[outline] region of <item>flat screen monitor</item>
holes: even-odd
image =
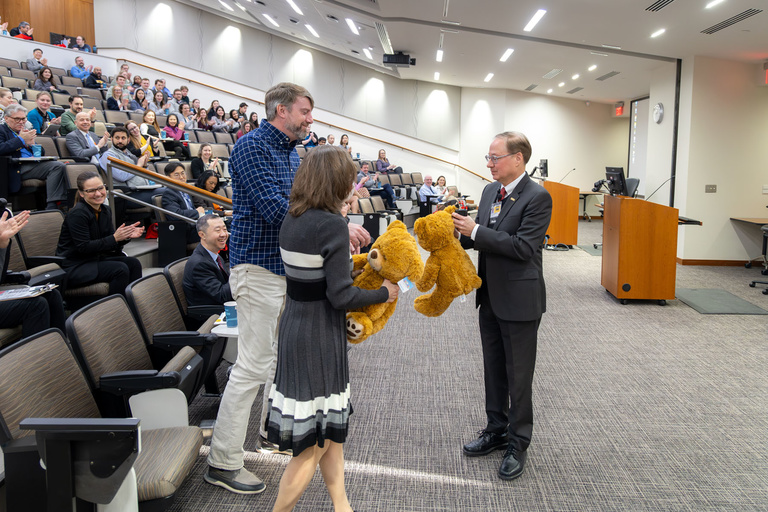
[[[623,167],[606,167],[606,185],[608,188],[611,195],[616,196],[628,196],[628,190],[624,173]]]
[[[540,159],[539,168],[540,173],[541,177],[546,178],[548,177],[548,160],[546,159]]]

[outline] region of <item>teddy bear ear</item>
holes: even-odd
[[[443,210],[446,212],[450,215],[456,211],[456,207],[453,205],[447,207]]]
[[[407,231],[407,229],[405,225],[402,221],[396,220],[395,219],[387,228],[387,230],[401,229]]]

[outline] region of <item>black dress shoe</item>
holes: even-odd
[[[501,434],[488,432],[483,430],[479,431],[480,437],[463,446],[463,451],[466,456],[480,456],[489,454],[495,450],[507,448],[508,444],[508,440],[506,432]]]
[[[508,480],[512,480],[518,478],[523,472],[527,456],[527,451],[519,451],[512,446],[509,445],[499,468],[498,475],[501,479]]]

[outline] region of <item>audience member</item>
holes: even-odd
[[[245,122],[237,133],[235,138],[239,139],[244,135],[248,133],[254,129],[253,125],[249,122]]]
[[[8,163],[8,170],[9,192],[14,193],[20,189],[22,180],[31,179],[46,180],[47,209],[55,209],[60,206],[66,210],[67,180],[64,162],[53,161],[25,162],[21,163],[12,161]],[[0,126],[0,156],[10,156],[15,158],[28,157],[34,157],[31,146],[35,144],[36,131],[24,129],[27,111],[22,105],[12,104],[5,108],[5,124]],[[49,93],[39,93],[39,95],[46,95]]]
[[[182,103],[179,116],[180,116],[179,122],[183,125],[184,130],[192,130],[197,129],[197,120],[194,114],[191,113],[190,109],[190,105],[186,103]]]
[[[197,121],[197,128],[201,130],[211,130],[211,126],[208,122],[207,111],[203,108],[198,109],[196,117]]]
[[[195,182],[195,186],[202,189],[215,194],[218,193],[221,186],[221,182],[218,176],[214,175],[211,171],[204,171]],[[232,210],[225,210],[222,206],[211,201],[210,200],[193,197],[193,203],[195,207],[201,206],[208,210],[214,210],[214,213],[222,217],[229,217],[233,214]]]
[[[311,148],[317,146],[318,142],[318,137],[316,133],[311,131],[310,131],[306,138],[302,141],[302,145],[306,148]]]
[[[180,112],[180,106],[182,103],[182,93],[180,89],[176,89],[173,91],[173,95],[168,101],[169,113],[176,113]]]
[[[327,137],[327,141],[328,145],[333,145],[335,142],[335,137],[333,134],[329,134]]]
[[[157,115],[167,115],[170,106],[165,95],[162,91],[155,91],[152,97],[152,101],[148,105],[148,110],[152,111]]]
[[[190,104],[190,100],[188,96],[189,90],[189,88],[185,85],[181,85],[180,89],[182,93],[181,102],[186,104],[188,105]]]
[[[3,23],[0,23],[0,36],[10,36],[10,35],[7,29],[8,23],[7,21]]]
[[[130,97],[130,91],[128,86],[126,77],[123,75],[118,75],[115,79],[112,85],[111,85],[107,94],[109,98],[115,97],[114,93],[114,89],[120,89],[121,93],[121,97],[126,95]]]
[[[38,91],[59,92],[56,86],[56,79],[53,75],[53,73],[49,67],[45,66],[46,67],[41,68],[35,81],[33,88]]]
[[[163,79],[157,79],[156,78],[154,87],[152,89],[152,93],[160,91],[163,92],[166,98],[171,96],[171,92],[165,86],[165,80]]]
[[[92,129],[91,116],[89,113],[80,111],[76,116],[76,123],[77,129],[67,134],[66,139],[66,146],[72,156],[77,161],[88,161],[100,167],[99,156],[108,150],[109,146],[110,138],[109,132],[106,131],[100,139],[95,133],[89,131]]]
[[[91,53],[92,49],[90,45],[86,44],[86,39],[82,36],[77,36],[75,43],[71,45],[71,48],[76,49],[80,51]]]
[[[59,135],[64,136],[78,129],[76,123],[76,115],[84,111],[84,101],[82,97],[78,95],[74,95],[69,98],[70,109],[64,112],[61,117],[61,125],[59,129]],[[96,109],[92,108],[88,113],[91,123],[89,131],[94,133],[95,129]]]
[[[433,182],[433,186],[443,197],[443,202],[446,203],[450,200],[459,199],[451,194],[447,186],[446,178],[441,175]]]
[[[238,111],[237,109],[238,114],[237,118],[239,121],[242,117],[242,119],[241,123],[246,121],[247,117],[247,114],[248,104],[244,102],[239,103]]]
[[[242,122],[245,122],[245,118],[241,117],[237,109],[232,109],[229,113],[229,118],[227,121],[229,124],[229,132],[236,132],[240,130],[241,124],[240,120],[242,119]]]
[[[135,93],[138,88],[139,90],[142,86],[142,77],[138,75],[134,75],[132,79],[133,92]]]
[[[117,229],[113,228],[110,208],[104,202],[107,196],[107,190],[97,172],[85,171],[77,177],[77,203],[66,217],[61,229],[56,255],[65,258],[61,265],[67,273],[67,285],[72,286],[82,286],[94,283],[105,282],[109,284],[109,294],[125,294],[125,289],[129,283],[141,277],[142,273],[140,262],[135,258],[122,255],[122,249],[125,244],[143,234],[144,228],[139,226],[139,221],[131,225],[121,224]]]
[[[222,106],[218,106],[214,116],[209,116],[209,121],[208,121],[212,131],[227,132],[230,130],[233,124],[233,119],[226,119],[225,115],[225,111]]]
[[[217,109],[220,105],[218,100],[213,100],[210,106],[207,111],[208,113],[208,118],[214,117],[216,115],[216,111]]]
[[[120,69],[118,73],[118,76],[124,76],[125,79],[128,84],[132,83],[131,78],[131,74],[129,70],[129,64],[125,63],[121,64]]]
[[[148,158],[156,155],[159,151],[159,139],[149,137],[149,141],[142,135],[139,127],[134,121],[130,121],[124,125],[129,134],[129,143],[127,149],[137,158],[146,155],[147,159],[143,166],[145,167],[148,163]]]
[[[197,157],[192,160],[191,165],[192,174],[195,179],[197,179],[206,171],[210,171],[220,179],[222,178],[222,171],[220,166],[218,157],[212,159],[213,153],[213,149],[210,143],[203,143],[200,147]]]
[[[182,284],[187,302],[190,306],[220,305],[233,300],[229,282],[229,266],[218,253],[225,248],[229,234],[223,220],[216,216],[208,214],[197,219],[196,228],[200,243],[194,250],[185,267]]]
[[[43,67],[47,66],[47,59],[43,57],[43,50],[39,48],[35,48],[33,51],[33,58],[27,59],[26,61],[27,69],[35,73],[39,72]]]
[[[191,111],[193,114],[197,114],[201,108],[199,99],[193,99],[190,106],[191,107]]]
[[[11,36],[26,40],[34,40],[33,33],[33,29],[28,22],[22,21],[19,26],[11,30],[10,34]]]
[[[0,87],[0,125],[5,123],[4,116],[5,108],[12,104],[17,103],[9,89]]]
[[[83,57],[77,56],[75,59],[75,66],[72,66],[70,70],[70,75],[76,78],[83,80],[87,78],[90,74],[94,66],[85,66]]]
[[[186,192],[178,191],[165,186],[162,196],[162,207],[169,211],[193,220],[196,220],[205,215],[205,208],[194,206],[192,199]],[[186,173],[184,167],[178,162],[171,162],[166,165],[164,169],[165,174],[171,179],[181,183],[186,183]],[[187,243],[194,243],[200,241],[194,224],[187,224]]]
[[[191,156],[189,150],[183,143],[185,132],[179,123],[178,114],[172,113],[168,115],[168,116],[164,130],[168,139],[163,141],[164,146],[167,151],[175,152],[176,157],[186,161]]]
[[[403,171],[401,167],[395,165],[390,163],[386,156],[386,152],[384,149],[380,149],[378,155],[378,159],[376,163],[377,171],[383,174],[394,173],[401,174]]]
[[[328,140],[324,137],[319,137],[318,140],[317,145],[320,146],[322,145],[326,145],[327,141]]]
[[[440,193],[437,188],[432,185],[433,180],[431,175],[424,175],[424,182],[419,191],[419,198],[420,202],[424,203],[429,202],[433,204],[437,204],[443,200],[443,194]]]
[[[352,151],[351,145],[350,147],[349,144],[349,138],[347,134],[343,134],[340,139],[340,143],[339,146],[345,150],[351,155]]]
[[[129,110],[136,112],[144,112],[148,106],[148,102],[145,91],[141,88],[137,88],[134,93],[134,97],[129,104]]]
[[[350,385],[345,324],[346,310],[379,303],[390,303],[398,299],[398,285],[385,279],[378,289],[363,289],[355,287],[351,276],[347,226],[340,213],[354,183],[356,166],[346,152],[336,147],[326,146],[309,152],[296,173],[290,197],[290,207],[280,230],[279,247],[285,266],[286,293],[284,310],[280,322],[276,373],[269,393],[268,440],[283,450],[291,449],[293,455],[282,476],[274,511],[292,510],[319,467],[335,510],[352,511],[345,491],[343,444],[346,440],[351,409],[349,394]]]
[[[143,121],[140,127],[141,134],[145,136],[149,135],[153,137],[158,138],[160,134],[160,127],[157,122],[157,118],[155,112],[150,109],[145,111],[143,117]]]
[[[118,86],[115,86],[110,89],[111,96],[107,100],[107,110],[118,111],[129,110],[129,96],[123,96],[123,89]]]
[[[151,97],[152,93],[150,87],[150,79],[148,78],[142,78],[140,88],[144,91],[145,95],[147,98]]]
[[[249,117],[249,122],[252,124],[254,128],[258,128],[259,126],[259,122],[258,115],[256,112],[252,112]]]
[[[129,133],[126,128],[118,126],[112,130],[112,145],[100,158],[100,165],[102,169],[106,169],[108,164],[108,158],[112,157],[128,163],[142,167],[146,167],[147,159],[147,155],[143,155],[138,158],[128,151],[129,137]],[[129,188],[131,196],[148,203],[151,201],[151,197],[157,193],[157,189],[147,189],[150,184],[147,179],[113,167],[112,169],[113,183],[115,187]],[[143,188],[141,191],[139,187]]]
[[[361,164],[361,168],[357,175],[357,182],[360,183],[367,189],[370,195],[377,195],[383,198],[386,203],[388,208],[393,209],[398,208],[395,202],[396,196],[394,191],[390,184],[381,184],[378,172],[374,175],[369,175],[369,163],[365,161]]]
[[[12,328],[22,324],[22,336],[26,338],[52,327],[64,330],[65,322],[65,313],[61,296],[58,290],[54,289],[39,296],[14,300],[0,301],[0,328]],[[4,282],[6,271],[7,253],[13,238],[27,223],[30,215],[29,211],[23,211],[10,218],[8,211],[4,211],[0,217],[0,286]]]
[[[84,83],[85,87],[89,88],[98,89],[104,89],[107,85],[102,77],[101,72],[101,68],[95,66],[89,76],[85,79]]]

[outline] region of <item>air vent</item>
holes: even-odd
[[[733,25],[762,12],[762,10],[758,9],[749,9],[741,13],[726,20],[701,31],[701,33],[710,35]]]
[[[544,75],[543,74],[543,78],[548,79],[549,79],[553,78],[559,74],[564,70],[561,69],[552,69],[551,71]]]
[[[647,11],[656,12],[662,9],[672,3],[675,0],[659,0],[654,3],[645,9]]]
[[[266,6],[266,5],[263,1],[259,0],[255,0],[255,3],[260,4],[258,5]]]
[[[333,15],[331,14],[329,14],[326,16],[328,20],[333,21],[338,23],[339,21],[339,19]]]
[[[568,91],[567,90],[567,94],[573,94],[582,90],[583,90],[583,87],[577,87],[575,88]]]
[[[360,52],[356,50],[352,49],[354,50],[351,50],[351,53],[358,55],[360,55]]]
[[[376,30],[381,44],[382,45],[383,53],[388,54],[392,54],[394,53],[388,33],[384,24],[377,21],[375,23]]]
[[[527,91],[531,91],[538,87],[538,84],[530,84],[525,90]]]
[[[601,76],[596,78],[596,80],[600,81],[604,81],[615,76],[619,74],[621,72],[616,71],[612,71],[610,72],[605,74]]]

